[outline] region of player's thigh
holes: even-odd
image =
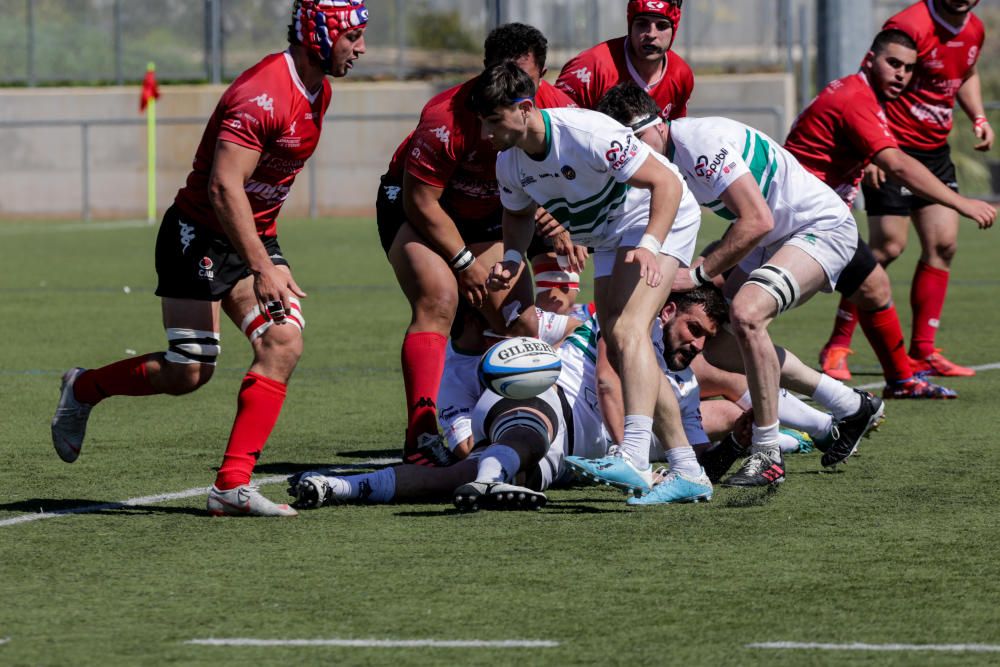
[[[798,288],[798,297],[794,305],[800,305],[829,284],[829,279],[822,265],[806,251],[798,247],[785,244],[765,263],[781,270],[794,281]],[[779,313],[779,300],[762,286],[752,281],[743,284],[733,300],[732,311],[735,320],[770,321]]]
[[[161,310],[164,329],[172,329],[177,328],[216,332],[220,331],[220,313],[219,302],[165,297],[161,299]]]
[[[458,300],[457,283],[453,273],[444,260],[412,227],[409,223],[404,223],[396,235],[388,252],[388,258],[401,289],[415,311],[422,310],[432,310],[440,317],[449,321],[453,319]]]
[[[604,322],[614,322],[623,317],[634,323],[652,321],[669,296],[670,288],[679,266],[678,260],[670,256],[657,254],[657,262],[663,278],[657,287],[649,287],[644,277],[640,276],[641,267],[637,262],[625,263],[625,255],[633,248],[620,248],[616,254],[614,266],[608,282],[603,286],[602,303],[598,303],[598,317]]]
[[[735,336],[724,328],[718,334],[707,341],[702,356],[713,366],[725,372],[736,374],[743,374],[745,370],[742,354]],[[745,375],[740,375],[744,378],[745,383]],[[699,375],[699,385],[701,380]]]
[[[710,439],[715,440],[720,439],[733,430],[735,424],[744,411],[739,406],[728,400],[710,400],[701,402],[700,407],[703,428]]]
[[[891,259],[900,256],[907,244],[910,220],[909,216],[893,215],[883,215],[868,217],[869,235],[869,244],[879,261],[885,262],[887,257]]]

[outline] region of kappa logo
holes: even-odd
[[[450,133],[447,126],[441,126],[432,130],[432,132],[443,144],[448,145],[450,138]]]
[[[179,221],[180,242],[183,247],[182,254],[186,253],[191,243],[195,238],[194,227]]]
[[[249,100],[255,103],[261,108],[269,113],[273,118],[274,108],[274,99],[265,92],[258,96]]]
[[[395,202],[397,199],[401,191],[401,186],[385,186],[384,190],[386,197],[389,201]]]
[[[289,129],[289,133],[290,135],[294,135],[296,131],[296,122],[293,121],[290,126]]]
[[[581,83],[589,85],[591,81],[592,76],[590,72],[587,67],[582,67],[571,72]]]

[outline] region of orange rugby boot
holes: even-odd
[[[933,353],[922,359],[910,357],[912,366],[914,372],[938,376],[949,377],[970,377],[976,375],[976,371],[971,368],[959,365],[949,360],[941,354],[941,348],[935,348]]]
[[[826,346],[821,350],[819,358],[822,372],[837,380],[845,382],[851,380],[852,376],[848,367],[847,357],[853,354],[853,351],[846,347],[840,346]]]

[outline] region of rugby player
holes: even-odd
[[[885,101],[885,111],[891,131],[903,152],[925,165],[948,188],[959,191],[948,142],[956,99],[973,124],[977,150],[990,151],[995,135],[986,117],[977,65],[985,37],[982,21],[971,12],[979,0],[921,0],[888,19],[882,29],[904,31],[917,45],[917,64],[911,85],[895,100]],[[870,233],[870,245],[877,260],[885,267],[906,249],[910,217],[920,239],[921,253],[912,282],[910,300],[913,314],[909,353],[915,371],[942,376],[974,376],[975,371],[946,359],[936,344],[953,259],[956,252],[959,217],[957,210],[938,204],[901,183],[899,178],[871,164],[866,170],[863,188]],[[849,307],[836,337],[840,348],[848,347],[856,316]],[[825,366],[834,365],[829,354]]]
[[[780,453],[778,412],[779,386],[810,396],[831,410],[837,422],[837,436],[822,457],[823,466],[836,466],[854,453],[861,438],[881,419],[884,409],[881,400],[865,392],[854,390],[802,364],[794,355],[775,348],[766,328],[774,318],[820,291],[831,291],[856,248],[857,228],[849,209],[830,189],[802,168],[790,154],[761,132],[728,118],[682,119],[664,124],[653,99],[629,81],[612,89],[598,107],[617,120],[626,122],[641,140],[667,155],[683,174],[697,201],[732,223],[724,238],[691,271],[678,272],[673,290],[690,289],[732,270],[725,283],[726,296],[732,299],[730,318],[739,354],[734,354],[728,336],[719,336],[706,350],[706,359],[717,367],[747,375],[753,410],[752,453],[741,469],[724,483],[736,486],[761,486],[784,481],[784,470]]]
[[[630,0],[627,4],[628,35],[603,42],[586,50],[569,60],[563,68],[555,85],[566,93],[582,108],[594,109],[609,89],[623,81],[633,81],[651,95],[658,105],[665,120],[680,118],[687,114],[687,104],[694,88],[694,78],[690,67],[679,54],[671,50],[680,23],[682,0]]]
[[[276,422],[286,395],[286,386],[302,352],[303,317],[299,299],[307,296],[295,281],[276,237],[276,218],[297,175],[316,148],[332,92],[326,77],[344,77],[365,50],[364,34],[369,15],[363,0],[296,0],[288,33],[289,49],[268,56],[239,76],[223,95],[203,134],[190,175],[162,220],[156,244],[157,295],[161,297],[168,350],[129,358],[94,370],[73,367],[63,377],[60,400],[51,427],[54,447],[63,461],[72,462],[79,457],[91,408],[109,396],[178,395],[193,392],[211,379],[220,350],[220,308],[248,337],[255,357],[240,386],[237,414],[216,479],[208,495],[207,508],[214,515],[295,516],[295,509],[269,501],[250,483],[252,471]]]
[[[532,239],[536,212],[541,206],[567,229],[574,244],[593,247],[595,305],[608,347],[609,358],[622,380],[626,424],[620,448],[601,465],[602,480],[627,489],[648,489],[652,473],[648,456],[654,410],[669,430],[665,446],[690,449],[678,420],[676,400],[665,379],[658,376],[647,331],[660,305],[665,302],[676,269],[691,262],[701,213],[675,168],[664,157],[655,155],[624,126],[597,112],[583,109],[540,109],[533,104],[534,82],[513,64],[503,64],[483,71],[469,99],[482,121],[484,133],[499,151],[496,170],[503,206],[504,258],[491,271],[489,289],[507,290],[523,267],[523,255]]]
[[[430,450],[439,445],[436,402],[446,353],[447,339],[461,297],[483,311],[495,332],[537,336],[532,299],[530,277],[526,274],[511,293],[488,293],[485,286],[490,267],[501,255],[501,209],[495,175],[496,150],[481,135],[480,119],[465,105],[474,80],[441,92],[425,105],[418,126],[395,151],[387,173],[382,177],[376,205],[380,240],[400,286],[411,306],[411,318],[403,340],[401,354],[407,409],[404,457],[422,458],[419,449]],[[536,28],[514,22],[497,27],[488,35],[484,44],[486,66],[513,59],[538,85],[537,104],[548,107],[572,105],[572,100],[541,78],[545,71],[547,40]]]
[[[891,175],[893,179],[927,200],[949,207],[976,221],[983,228],[991,226],[996,214],[995,209],[987,203],[965,198],[950,189],[918,161],[901,150],[889,129],[882,104],[900,96],[910,81],[917,59],[916,44],[905,32],[885,29],[876,36],[859,73],[841,78],[828,85],[798,117],[784,146],[809,171],[837,192],[849,206],[854,202],[865,164],[873,163]],[[843,294],[833,335],[820,354],[823,370],[837,379],[849,380],[851,376],[846,363],[847,348],[842,330],[857,317],[880,361],[886,381],[883,398],[955,398],[956,392],[915,377],[906,349],[887,274],[877,262],[866,244],[859,239],[857,251],[837,284],[837,290]]]

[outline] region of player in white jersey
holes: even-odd
[[[857,247],[857,226],[848,208],[832,190],[808,172],[776,142],[749,126],[725,118],[681,119],[664,125],[651,98],[635,85],[622,84],[611,90],[598,108],[623,120],[656,150],[667,154],[678,166],[699,202],[733,223],[722,240],[691,272],[681,272],[674,284],[675,291],[694,288],[731,269],[725,284],[726,296],[732,300],[730,317],[739,355],[725,354],[726,344],[713,343],[708,360],[728,370],[746,372],[754,414],[752,453],[740,470],[726,481],[727,486],[757,486],[781,483],[785,475],[778,442],[779,428],[778,413],[779,385],[813,397],[833,411],[839,434],[823,455],[823,465],[837,465],[854,453],[862,436],[880,420],[884,410],[881,400],[867,393],[854,390],[805,366],[791,355],[778,355],[766,328],[775,317],[821,291],[831,291]]]
[[[677,267],[689,264],[701,215],[674,167],[655,155],[626,128],[596,112],[585,110],[540,111],[533,103],[534,84],[524,72],[508,62],[484,71],[470,94],[470,104],[482,121],[483,133],[499,151],[496,170],[504,212],[504,261],[494,266],[488,287],[503,290],[519,273],[534,227],[534,217],[539,205],[569,229],[573,242],[594,247],[595,303],[606,337],[610,359],[624,382],[625,426],[621,445],[601,472],[603,479],[628,490],[649,489],[653,473],[648,459],[654,412],[668,430],[667,447],[687,447],[675,399],[665,378],[657,373],[647,328],[666,297]]]
[[[575,455],[590,459],[605,455],[608,447],[597,385],[598,331],[596,318],[592,318],[573,331],[558,352],[564,366],[555,386],[537,397],[520,401],[503,398],[489,391],[484,392],[471,415],[475,440],[490,444],[475,451],[469,458],[447,467],[396,466],[361,475],[326,476],[319,472],[309,472],[291,477],[289,492],[301,508],[348,501],[376,503],[447,497],[450,493],[460,509],[500,507],[531,510],[545,503],[544,491],[553,484],[568,478],[565,456]],[[678,372],[701,351],[707,338],[719,330],[726,311],[718,296],[704,295],[710,291],[705,287],[690,294],[676,295],[662,313],[664,350],[659,356]],[[645,501],[674,502],[711,497],[711,484],[699,479],[693,489],[686,480],[668,476]],[[690,385],[683,390],[683,421],[690,439],[700,446],[709,443],[700,427],[697,394]]]

